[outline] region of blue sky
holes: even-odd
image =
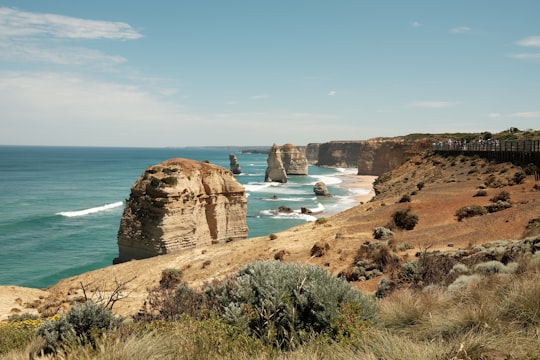
[[[316,0],[266,1],[259,0],[143,1],[79,1],[67,0],[0,1],[0,144],[111,146],[156,146],[304,144],[334,140],[357,140],[414,133],[501,131],[510,127],[540,129],[540,1],[464,0],[441,1],[433,0],[328,1]]]

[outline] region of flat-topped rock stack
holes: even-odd
[[[246,221],[247,201],[245,190],[228,169],[216,165],[187,159],[175,158],[147,168],[131,189],[131,194],[126,203],[118,234],[119,256],[113,261],[116,263],[145,258],[163,254],[177,252],[187,248],[246,238],[248,233]]]

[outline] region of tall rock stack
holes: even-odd
[[[265,177],[265,182],[277,182],[286,183],[288,179],[288,175],[308,175],[308,163],[306,155],[305,147],[297,147],[291,144],[286,144],[281,147],[275,144],[274,144],[271,149],[268,156],[267,163],[268,164]]]
[[[238,162],[237,158],[235,154],[231,153],[232,154],[229,154],[230,165],[230,169],[233,173],[234,174],[241,174],[242,171],[241,170],[240,164]]]
[[[117,263],[171,253],[196,246],[247,238],[248,232],[246,221],[247,201],[244,189],[229,170],[219,166],[192,160],[178,158],[169,160],[148,168],[132,187],[130,197],[127,201],[121,221],[118,236],[119,256],[113,262]]]
[[[288,180],[284,165],[282,159],[281,153],[281,149],[278,145],[274,144],[270,150],[268,155],[267,162],[267,168],[265,174],[265,182],[275,182],[286,183]]]

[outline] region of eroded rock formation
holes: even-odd
[[[282,160],[281,153],[281,148],[275,144],[274,144],[270,150],[268,155],[267,162],[267,168],[265,174],[265,182],[275,182],[286,183],[288,180],[284,165]]]
[[[233,173],[234,174],[239,174],[242,172],[241,169],[240,165],[235,154],[231,153],[232,154],[229,154],[230,165],[230,169]]]
[[[114,260],[115,263],[155,256],[197,246],[246,238],[248,231],[246,223],[247,200],[244,189],[229,170],[216,165],[178,158],[169,160],[148,168],[132,187],[130,197],[126,203],[118,234],[119,257]]]
[[[330,196],[327,186],[324,182],[316,182],[313,188],[315,195],[322,196]]]
[[[280,147],[274,143],[269,153],[267,161],[267,167],[265,177],[265,182],[278,182],[285,183],[288,179],[287,175],[308,175],[308,163],[305,151],[305,147],[297,147],[291,144],[286,144]]]
[[[287,175],[308,175],[308,163],[305,151],[305,147],[297,146],[290,144],[286,144],[281,147],[281,156],[284,167]]]
[[[320,144],[318,143],[308,143],[306,147],[306,157],[307,159],[309,164],[318,165],[319,149]]]

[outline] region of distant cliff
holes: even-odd
[[[308,161],[309,164],[318,165],[319,149],[320,144],[318,143],[310,143],[308,144],[307,144],[305,152],[306,152],[306,157]]]
[[[341,167],[348,168],[357,167],[360,154],[365,144],[365,141],[333,141],[319,144],[318,157],[318,165],[321,166]]]
[[[365,142],[357,163],[359,175],[372,175],[379,176],[402,165],[411,155],[412,144],[406,143],[400,139],[389,139],[385,140],[379,139],[371,139]]]
[[[118,234],[119,257],[114,260],[115,263],[170,253],[197,246],[246,238],[248,231],[246,223],[247,201],[244,189],[229,170],[219,166],[192,160],[178,158],[169,160],[148,168],[133,186],[122,217]]]

